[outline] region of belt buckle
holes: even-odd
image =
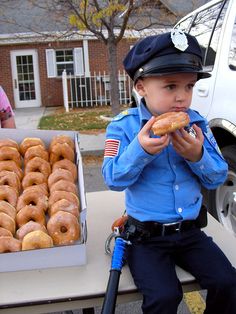
[[[177,233],[180,233],[181,229],[181,225],[182,223],[181,221],[179,222],[174,222],[162,224],[162,236],[166,235],[165,234],[166,227],[173,226],[177,225],[176,226],[175,231],[177,231]]]

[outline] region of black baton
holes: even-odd
[[[114,314],[115,312],[116,302],[119,283],[120,276],[122,267],[123,267],[125,260],[124,256],[125,254],[126,247],[130,242],[127,241],[120,237],[116,237],[115,244],[112,257],[110,273],[108,282],[105,296],[102,308],[101,314]]]

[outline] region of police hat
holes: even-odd
[[[198,79],[206,78],[212,76],[207,72],[203,71],[202,62],[202,54],[201,49],[195,37],[176,29],[171,30],[173,31],[162,34],[147,37],[135,44],[124,59],[123,64],[126,71],[133,81],[137,81],[138,77],[159,76],[168,74],[185,73],[198,73]]]

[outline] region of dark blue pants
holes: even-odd
[[[135,284],[143,296],[143,302],[142,309],[144,314],[176,314],[178,306],[182,299],[183,294],[181,285],[176,275],[175,268],[176,264],[194,275],[202,288],[208,290],[205,314],[232,314],[236,313],[236,272],[228,260],[212,239],[199,229],[194,229],[183,233],[166,236],[153,237],[139,242],[134,240],[128,250],[128,262]]]

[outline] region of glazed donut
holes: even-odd
[[[72,149],[73,151],[75,148],[74,141],[69,136],[65,135],[56,135],[58,136],[54,136],[51,141],[49,148],[50,153],[51,151],[53,146],[58,143],[67,143]]]
[[[0,148],[0,161],[5,161],[12,160],[16,163],[18,167],[21,167],[22,163],[21,158],[21,156],[19,152],[16,148],[12,147],[9,147],[5,146]]]
[[[74,183],[74,179],[72,173],[68,170],[58,168],[60,169],[57,169],[53,172],[52,172],[48,178],[48,185],[50,190],[52,186],[55,182],[56,182],[60,180],[64,180],[69,181],[73,183]]]
[[[28,235],[28,233],[36,230],[40,230],[46,233],[47,235],[47,230],[45,226],[38,223],[34,221],[30,221],[20,227],[16,232],[16,238],[19,238],[17,239],[22,240],[27,233]]]
[[[53,215],[57,212],[60,211],[64,211],[68,212],[72,214],[77,218],[79,217],[79,208],[73,203],[66,199],[62,199],[54,203],[51,207],[48,212],[50,217],[51,216]]]
[[[44,147],[45,149],[45,145],[43,141],[39,138],[26,138],[21,142],[20,147],[20,151],[23,156],[24,156],[28,148],[31,148],[29,147],[40,145]]]
[[[62,199],[66,199],[71,202],[76,206],[79,208],[80,205],[78,197],[73,193],[65,191],[55,191],[51,193],[49,198],[48,203],[49,208],[56,202]]]
[[[30,172],[39,172],[43,173],[43,174],[47,179],[51,172],[51,167],[49,163],[45,160],[39,157],[35,157],[28,161],[28,162],[25,167],[25,174],[29,173]]]
[[[0,237],[8,236],[9,237],[13,237],[12,233],[8,230],[4,228],[0,227]]]
[[[12,237],[8,236],[4,236],[0,238],[0,253],[16,252],[21,250],[21,241]]]
[[[53,241],[51,237],[47,234],[41,230],[36,230],[31,232],[30,232],[25,235],[22,241],[22,250],[40,249],[45,248],[49,248],[53,246]]]
[[[0,185],[0,200],[2,200],[6,201],[12,205],[14,207],[16,207],[18,197],[18,193],[17,190],[11,187],[6,185],[2,185],[1,187]]]
[[[19,178],[21,181],[23,177],[23,172],[21,168],[18,167],[16,163],[12,160],[8,160],[10,161],[0,161],[0,172],[4,170],[11,171],[15,172]]]
[[[56,182],[51,186],[50,190],[50,194],[51,193],[55,191],[65,191],[74,193],[76,196],[78,193],[77,188],[75,184],[69,181],[65,180],[60,180]]]
[[[0,139],[0,148],[5,147],[13,147],[17,149],[19,152],[19,145],[14,140],[10,139]]]
[[[53,145],[50,152],[50,162],[52,166],[55,162],[56,162],[62,159],[67,159],[73,162],[74,162],[75,158],[75,154],[73,149],[66,143],[58,143],[54,145]]]
[[[2,212],[6,214],[12,218],[14,221],[16,217],[16,211],[15,207],[14,207],[9,203],[6,201],[0,201],[0,212]]]
[[[29,147],[25,153],[24,158],[24,164],[26,165],[28,161],[35,157],[39,157],[47,161],[49,160],[49,154],[42,145],[37,145],[35,146]]]
[[[22,188],[25,189],[28,187],[45,183],[47,184],[47,178],[40,172],[28,172],[24,177],[22,181]]]
[[[154,134],[159,136],[176,131],[177,130],[184,127],[189,124],[190,120],[189,115],[185,112],[167,112],[156,117],[154,123],[151,128]]]
[[[25,191],[24,193],[19,196],[16,209],[17,209],[17,213],[18,212],[24,207],[27,205],[34,205],[40,208],[46,212],[48,207],[48,199],[43,193],[41,194],[37,193],[39,192]]]
[[[46,183],[41,183],[43,184],[34,185],[27,187],[24,191],[23,189],[23,193],[28,192],[26,191],[31,191],[33,193],[35,192],[41,194],[39,195],[44,194],[45,196],[49,196],[48,187]]]
[[[11,217],[6,214],[2,212],[0,212],[0,227],[1,227],[10,231],[14,236],[16,228],[15,222]]]
[[[21,189],[21,185],[20,180],[16,173],[12,171],[11,171],[4,170],[0,172],[0,185],[6,185],[10,186],[18,191],[18,193],[19,193]]]
[[[57,169],[59,168],[69,170],[72,174],[75,182],[77,179],[77,166],[71,161],[67,159],[63,159],[61,160],[60,160],[54,163],[52,167],[52,172],[53,172]]]
[[[58,211],[58,212],[51,216],[47,224],[47,229],[49,234],[52,238],[55,245],[64,245],[71,244],[76,241],[80,238],[80,228],[78,220],[75,216],[67,212],[63,211]]]
[[[42,208],[32,205],[27,205],[24,207],[17,213],[16,218],[16,222],[18,227],[20,227],[30,221],[34,221],[42,225],[46,225],[46,219],[44,211]]]

